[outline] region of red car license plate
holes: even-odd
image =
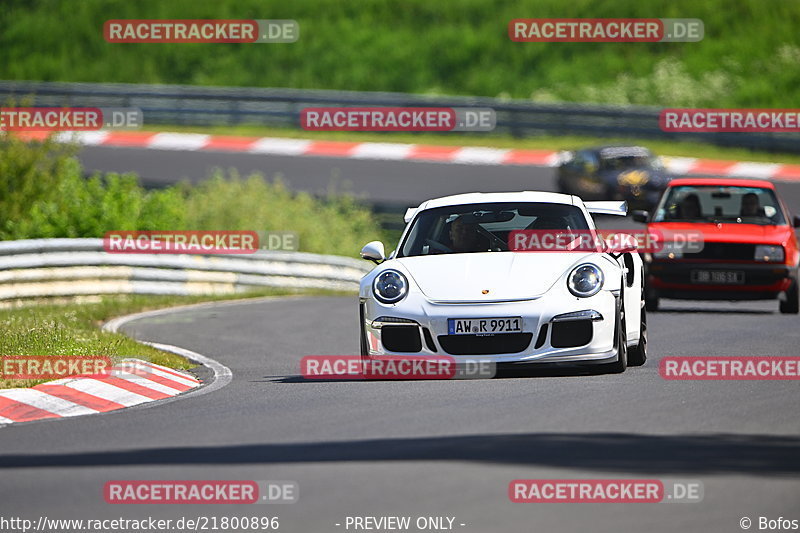
[[[744,271],[720,271],[698,270],[691,270],[691,280],[693,283],[714,284],[722,284],[726,285],[739,284],[743,284],[745,280]]]

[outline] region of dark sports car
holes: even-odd
[[[658,158],[651,153],[647,148],[635,146],[605,146],[585,149],[564,153],[564,158],[558,169],[558,186],[560,192],[580,196],[584,201],[605,200],[626,200],[630,206],[649,210],[654,207],[672,177],[666,171]]]

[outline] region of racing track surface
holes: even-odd
[[[122,413],[8,427],[1,429],[4,506],[19,516],[67,518],[278,514],[282,531],[305,533],[342,531],[346,515],[412,515],[455,516],[458,532],[578,531],[737,531],[741,516],[793,517],[800,497],[800,430],[797,407],[800,396],[796,382],[666,382],[657,373],[658,358],[668,355],[796,355],[800,337],[796,316],[778,315],[774,304],[667,304],[665,312],[650,314],[651,358],[647,365],[619,375],[591,376],[572,371],[542,372],[534,376],[474,381],[359,382],[311,382],[297,378],[300,357],[310,354],[354,354],[358,348],[355,297],[280,299],[187,310],[130,323],[125,329],[139,338],[174,343],[215,358],[233,369],[233,383],[214,393],[144,409],[130,409]],[[298,504],[233,507],[106,505],[101,496],[105,481],[127,479],[218,479],[293,480],[300,483]],[[706,487],[702,503],[608,504],[511,504],[506,495],[509,481],[519,478],[606,478],[700,479]]]
[[[530,166],[430,163],[414,161],[387,161],[307,156],[291,156],[204,151],[200,152],[95,146],[82,147],[80,158],[87,172],[136,172],[146,186],[165,186],[185,178],[195,182],[207,178],[215,168],[236,169],[243,175],[258,171],[269,179],[279,175],[292,189],[324,194],[332,182],[372,202],[402,206],[414,206],[430,198],[468,192],[494,192],[528,190],[554,190],[555,171],[551,168]],[[777,183],[778,190],[793,212],[800,213],[800,183]]]
[[[300,357],[311,354],[355,354],[358,348],[356,297],[262,300],[186,310],[129,323],[125,330],[138,338],[180,345],[218,360],[233,370],[233,383],[211,394],[112,414],[0,428],[3,507],[22,517],[80,518],[278,515],[284,532],[306,533],[344,531],[345,516],[455,516],[456,532],[740,531],[739,518],[758,516],[800,518],[800,418],[797,411],[800,395],[796,382],[682,382],[661,380],[657,368],[660,357],[687,355],[798,355],[800,336],[797,317],[777,314],[777,302],[732,304],[665,301],[663,312],[649,314],[650,361],[621,375],[594,376],[575,371],[542,371],[531,376],[475,381],[355,382],[310,382],[298,378]],[[552,170],[543,169],[254,156],[253,160],[231,155],[243,171],[250,166],[284,172],[294,187],[314,187],[336,167],[361,190],[412,203],[446,191],[515,189],[524,177],[534,189],[552,189]],[[105,481],[131,479],[206,479],[293,480],[299,482],[299,502],[291,505],[237,506],[114,506],[103,503],[102,490]],[[613,478],[700,479],[706,488],[702,503],[612,504],[511,504],[506,494],[509,481],[520,478]],[[189,177],[209,153],[153,152],[137,161],[153,169],[153,177],[182,167]],[[101,156],[122,171],[124,148],[84,153],[84,158]],[[782,192],[789,205],[800,207],[798,187],[783,185]],[[403,176],[400,183],[385,184],[389,176]]]

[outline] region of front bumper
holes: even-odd
[[[649,288],[665,298],[711,300],[717,299],[734,300],[754,300],[775,299],[782,292],[788,289],[791,281],[790,276],[794,269],[785,264],[773,263],[762,263],[677,260],[668,261],[654,260],[647,265],[647,280]],[[692,272],[698,270],[714,272],[731,271],[743,272],[744,282],[740,284],[698,283],[692,281]]]
[[[512,302],[448,303],[429,302],[419,294],[410,295],[398,305],[384,305],[370,298],[362,300],[364,325],[369,356],[396,355],[448,355],[457,359],[477,358],[498,363],[546,363],[561,362],[606,363],[616,361],[615,328],[618,298],[612,291],[604,290],[589,298],[577,298],[564,289],[565,294],[547,294],[536,299]],[[522,333],[450,335],[448,331],[448,318],[487,318],[491,317],[522,317]],[[378,320],[388,316],[392,321]]]

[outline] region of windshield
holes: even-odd
[[[588,225],[583,213],[578,207],[565,204],[539,203],[488,203],[447,206],[423,211],[415,219],[412,226],[400,248],[399,257],[441,254],[509,251],[508,240],[510,232],[518,230],[549,230],[554,229],[589,230]]]
[[[786,222],[774,193],[771,189],[755,187],[729,186],[677,186],[671,188],[662,200],[653,218],[653,222],[666,222],[673,221],[707,223],[738,223],[764,225],[782,225]]]
[[[600,168],[603,170],[623,170],[633,168],[659,168],[658,159],[645,149],[637,148],[607,148],[600,151]]]
[[[606,170],[621,170],[633,168],[650,167],[654,167],[653,158],[639,157],[618,157],[601,160],[601,169]]]

